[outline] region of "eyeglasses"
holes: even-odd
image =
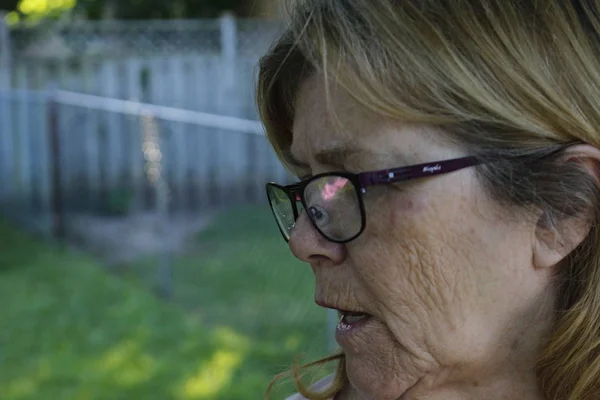
[[[365,230],[366,218],[363,196],[368,186],[394,183],[444,174],[480,164],[477,158],[469,156],[455,159],[356,174],[343,172],[333,172],[320,174],[291,185],[283,186],[273,183],[267,183],[266,190],[270,206],[278,226],[285,240],[290,241],[291,232],[300,214],[305,211],[316,230],[329,241],[337,243],[347,243],[358,237]]]

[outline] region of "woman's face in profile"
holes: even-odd
[[[323,306],[366,314],[367,318],[347,318],[335,336],[346,357],[348,375],[352,386],[366,398],[388,399],[417,398],[422,393],[434,394],[437,387],[445,393],[455,385],[472,383],[472,388],[485,387],[485,376],[497,376],[499,368],[506,369],[507,378],[521,374],[523,379],[535,378],[531,375],[540,335],[546,328],[547,315],[540,311],[551,307],[548,286],[549,272],[534,266],[535,224],[497,205],[483,190],[472,167],[446,175],[399,184],[369,187],[364,197],[367,228],[358,238],[346,244],[330,243],[314,229],[304,214],[299,218],[291,236],[290,247],[297,257],[310,264],[316,277],[315,300]],[[297,97],[291,153],[307,166],[299,175],[311,175],[329,171],[361,172],[448,159],[465,155],[432,128],[388,121],[367,111],[334,87],[330,88],[331,103],[327,103],[322,78],[312,77],[304,82]],[[340,156],[331,165],[321,164],[320,152],[341,148],[347,150],[332,152]]]

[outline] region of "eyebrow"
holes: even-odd
[[[367,153],[364,149],[359,149],[346,146],[340,146],[338,147],[334,147],[322,150],[315,154],[315,159],[319,164],[339,167],[343,167],[347,161],[349,157],[358,155],[363,156]]]
[[[346,166],[348,158],[352,157],[356,157],[363,160],[369,158],[373,158],[377,160],[393,161],[403,163],[406,161],[404,156],[400,154],[382,153],[371,150],[343,145],[342,146],[338,146],[327,148],[318,152],[314,157],[319,164],[343,168]],[[297,167],[302,168],[309,169],[310,165],[306,162],[299,160],[289,149],[286,155],[290,163]]]
[[[301,161],[292,153],[290,149],[288,149],[288,150],[284,152],[284,157],[287,162],[293,166],[298,168],[305,169],[309,169],[310,165],[306,162]]]

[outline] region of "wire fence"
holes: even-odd
[[[284,174],[262,138],[254,98],[254,87],[257,62],[281,28],[278,22],[237,19],[229,14],[217,19],[166,21],[66,21],[43,22],[35,26],[21,25],[8,27],[0,17],[0,122],[0,173],[5,184],[0,196],[12,216],[31,216],[38,230],[47,231],[46,209],[59,206],[74,212],[113,213],[147,209],[155,202],[146,172],[144,132],[154,126],[158,133],[162,173],[169,189],[169,208],[173,211],[190,211],[216,204],[258,200],[259,182],[270,176],[280,177]],[[60,200],[55,199],[58,188]]]
[[[0,190],[0,197],[9,215],[25,221],[35,230],[64,234],[70,214],[124,215],[154,210],[165,196],[169,213],[192,213],[224,205],[264,202],[264,183],[270,180],[287,181],[289,177],[270,149],[262,133],[261,124],[257,121],[63,91],[46,92],[13,91],[0,93],[0,114],[5,128],[0,136],[2,186]],[[158,194],[156,186],[164,182],[164,195]]]
[[[254,95],[257,62],[281,28],[278,22],[235,18],[229,14],[218,19],[168,21],[91,21],[48,22],[33,26],[20,25],[8,27],[0,17],[0,88],[8,89],[37,90],[58,89],[106,97],[130,100],[197,111],[250,119],[257,119]]]
[[[234,43],[236,51],[242,54],[258,55],[264,52],[274,37],[281,29],[281,24],[276,21],[255,19],[237,19],[230,15],[226,15],[220,19],[125,21],[114,20],[92,21],[57,21],[45,22],[35,26],[17,25],[10,28],[12,47],[15,57],[51,58],[56,59],[77,55],[78,57],[97,55],[113,56],[118,55],[130,55],[171,54],[175,52],[218,52]],[[234,33],[230,38],[225,31],[233,26]],[[44,44],[52,47],[42,48]]]

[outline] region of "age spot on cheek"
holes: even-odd
[[[413,214],[422,212],[426,209],[426,205],[425,201],[411,198],[404,198],[406,199],[401,199],[397,207],[399,211],[408,212],[413,213]]]
[[[390,217],[390,221],[394,226],[398,220],[406,219],[407,216],[413,216],[421,212],[425,209],[425,205],[423,202],[408,198],[403,198],[393,203],[389,213]]]

